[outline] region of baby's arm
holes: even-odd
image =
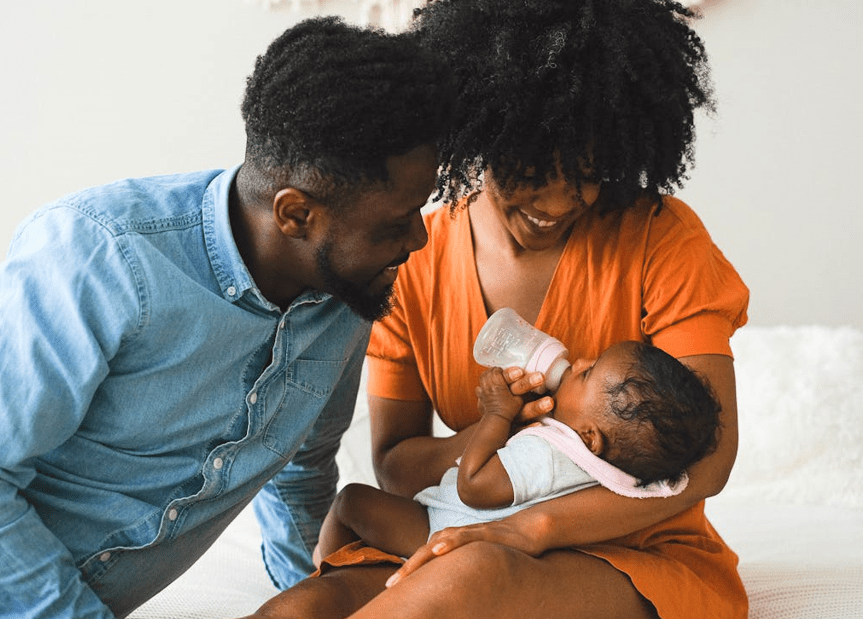
[[[427,541],[429,534],[428,515],[424,506],[408,498],[391,494],[374,487],[361,484],[348,484],[337,496],[322,525],[318,544],[312,557],[319,568],[321,560],[346,545],[360,539],[369,545],[399,556],[409,556]]]
[[[521,410],[524,403],[522,398],[512,393],[501,369],[493,368],[483,373],[476,391],[483,417],[476,426],[462,456],[459,468],[457,485],[459,496],[464,503],[472,507],[485,509],[505,507],[512,504],[514,497],[511,481],[496,452],[505,445],[509,437],[513,421]]]

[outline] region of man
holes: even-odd
[[[257,61],[241,106],[248,139],[244,164],[233,169],[124,181],[70,195],[36,212],[19,228],[0,272],[0,554],[0,618],[124,617],[187,569],[252,498],[264,535],[264,558],[276,585],[285,588],[312,570],[310,554],[336,485],[335,453],[352,414],[371,321],[385,314],[398,266],[428,240],[419,211],[434,188],[437,163],[434,145],[447,116],[446,70],[407,37],[353,28],[332,17],[303,21],[280,36]]]

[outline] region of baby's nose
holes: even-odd
[[[573,374],[577,375],[583,372],[594,364],[596,360],[595,359],[579,358],[572,361],[572,370]]]

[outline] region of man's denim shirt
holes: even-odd
[[[334,457],[352,415],[370,326],[328,294],[305,292],[285,313],[262,297],[241,259],[230,229],[227,198],[237,169],[124,181],[71,195],[34,213],[17,231],[0,277],[0,618],[123,617],[189,567],[252,498],[263,530],[266,565],[278,587],[287,587],[311,570],[310,552],[335,490],[337,475]]]

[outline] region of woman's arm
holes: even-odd
[[[504,544],[535,556],[551,549],[596,543],[623,536],[655,524],[677,514],[720,491],[727,481],[737,453],[737,416],[735,380],[732,358],[722,355],[701,355],[681,358],[682,362],[708,380],[722,407],[721,419],[722,429],[717,450],[689,469],[689,484],[684,491],[674,497],[649,499],[633,499],[620,496],[600,487],[591,488],[539,504],[500,521],[441,531],[432,538],[427,545],[419,549],[400,570],[390,584],[402,578],[433,558],[472,541],[483,540]]]
[[[438,483],[446,470],[455,465],[456,460],[462,453],[472,431],[473,425],[447,438],[436,438],[432,436],[433,411],[430,402],[405,401],[369,396],[369,406],[371,423],[373,464],[377,480],[381,488],[389,492],[403,496],[412,497],[422,489]]]
[[[377,480],[381,488],[395,494],[412,497],[421,490],[438,483],[446,470],[455,465],[456,459],[461,457],[476,425],[472,425],[448,437],[438,438],[432,436],[433,412],[430,402],[406,401],[370,396],[369,400],[372,440],[372,457]],[[518,396],[527,394],[545,379],[540,373],[526,374],[518,368],[509,368],[504,372],[512,393]],[[523,423],[550,411],[554,401],[549,396],[525,403],[516,420]]]

